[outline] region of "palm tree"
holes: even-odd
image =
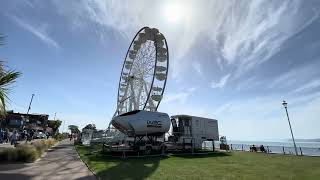
[[[10,87],[11,84],[15,82],[15,81],[21,74],[21,73],[16,71],[10,70],[9,71],[5,69],[3,61],[0,61],[0,116],[4,116],[6,113],[6,101],[10,99],[8,97],[7,95],[11,88]],[[4,44],[4,37],[1,33],[0,36],[0,46]]]

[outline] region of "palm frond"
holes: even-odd
[[[20,76],[21,76],[21,73],[19,72],[14,71],[10,71],[8,72],[7,72],[2,75],[0,75],[0,88],[3,88],[15,82],[16,79]]]
[[[10,100],[9,99],[7,95],[7,94],[10,89],[11,88],[8,88],[9,85],[15,82],[15,81],[21,74],[20,72],[12,71],[8,71],[10,72],[6,72],[0,73],[0,116],[2,116],[6,114],[6,100]]]
[[[1,89],[0,90],[0,117],[6,114],[6,110],[5,105],[6,105],[5,101],[6,97],[7,97],[6,92]]]
[[[6,101],[9,100],[9,99],[7,95],[11,88],[9,87],[8,86],[15,82],[16,79],[20,76],[21,76],[21,73],[16,71],[6,71],[5,67],[4,66],[4,62],[2,61],[0,61],[0,116],[4,116],[6,113]],[[2,34],[0,32],[0,46],[3,45],[4,45],[4,41],[6,37]]]
[[[4,35],[0,33],[0,45],[4,45],[5,43],[4,44],[5,36]]]

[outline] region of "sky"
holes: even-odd
[[[19,112],[26,112],[32,94],[35,94],[30,112],[35,113],[49,114],[51,119],[56,118],[64,121],[61,130],[71,124],[77,125],[81,128],[90,123],[94,123],[100,129],[106,128],[115,111],[119,78],[126,52],[135,33],[142,27],[146,26],[158,28],[168,41],[170,56],[169,74],[165,94],[158,110],[172,115],[185,114],[217,119],[219,124],[219,134],[233,140],[274,140],[287,139],[291,137],[285,110],[281,104],[284,99],[288,102],[288,109],[295,138],[320,138],[320,35],[320,1],[316,0],[305,1],[301,0],[236,0],[221,1],[217,0],[166,0],[162,1],[132,0],[72,0],[68,1],[50,0],[46,1],[36,0],[8,0],[0,3],[0,32],[6,36],[5,45],[0,48],[0,57],[8,68],[24,73],[12,87],[7,108]]]

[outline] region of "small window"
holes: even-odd
[[[189,120],[185,120],[184,123],[185,126],[188,127],[190,126]]]
[[[9,125],[18,126],[22,124],[20,120],[16,120],[12,119],[9,121]]]
[[[199,120],[196,120],[196,126],[199,127],[200,123],[199,124]]]

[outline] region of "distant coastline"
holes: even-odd
[[[258,147],[262,145],[268,148],[273,153],[283,154],[283,151],[287,152],[285,153],[290,153],[294,152],[294,145],[291,139],[282,139],[277,142],[276,140],[270,141],[243,141],[229,140],[228,143],[235,150],[242,150],[249,151],[250,147],[250,146],[254,145]],[[319,138],[315,138],[313,139],[295,139],[296,141],[296,145],[299,151],[302,151],[304,155],[311,156],[320,156],[320,140]],[[219,148],[219,144],[215,143],[215,147]],[[208,148],[211,145],[207,145]]]
[[[300,142],[320,142],[320,138],[315,138],[317,139],[295,139],[295,141]],[[290,141],[292,141],[292,139],[287,140]]]

